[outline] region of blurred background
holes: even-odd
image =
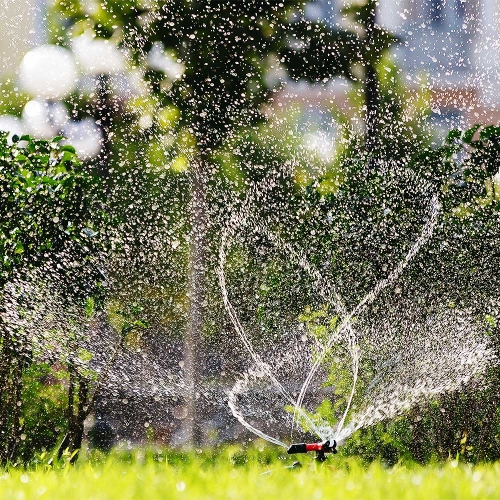
[[[498,45],[499,17],[499,3],[495,0],[474,1],[456,0],[427,0],[419,2],[411,0],[379,0],[377,22],[401,39],[401,43],[391,49],[394,59],[404,73],[403,81],[408,87],[417,89],[425,86],[429,91],[430,122],[437,132],[458,126],[466,127],[477,122],[495,122],[499,116],[498,106],[500,97]],[[0,23],[0,49],[2,57],[0,72],[3,82],[23,90],[19,77],[19,66],[24,56],[29,50],[53,40],[49,12],[55,8],[51,0],[28,0],[21,2],[4,0]],[[326,84],[288,83],[279,95],[279,102],[297,102],[310,119],[315,118],[319,129],[326,134],[331,133],[330,126],[322,117],[321,109],[331,106],[330,101],[345,109],[350,107],[346,100],[350,82],[332,81]],[[347,3],[339,0],[317,0],[306,5],[306,16],[334,26],[349,23],[341,12]],[[140,87],[140,77],[127,71],[128,82],[117,84],[117,88],[129,98],[144,94]],[[7,98],[4,90],[1,103],[3,116],[1,123],[15,123],[10,114],[20,118],[19,104]],[[80,73],[88,71],[82,57],[108,58],[111,54],[111,47],[98,54],[85,54],[82,42],[80,51],[75,51]],[[90,13],[99,11],[99,4],[90,0],[81,4]],[[125,63],[115,61],[114,73],[124,79]],[[86,133],[71,129],[72,135],[91,136],[94,130],[91,123],[87,123]],[[161,65],[161,57],[157,46],[151,54],[151,60]],[[89,80],[80,75],[77,88],[84,91]],[[175,65],[168,69],[175,72]]]

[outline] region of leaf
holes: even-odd
[[[24,244],[23,246],[22,242],[18,241],[16,244],[14,252],[16,254],[20,254],[24,252]]]
[[[139,328],[148,328],[150,323],[145,320],[136,320],[133,324],[134,327]]]
[[[470,145],[476,132],[482,125],[480,124],[476,124],[465,132],[464,133],[462,138],[463,142]]]
[[[460,139],[461,135],[462,137],[462,132],[458,129],[452,129],[448,134],[445,141],[448,144],[452,144],[456,139]]]
[[[70,152],[74,154],[76,154],[76,150],[73,146],[69,145],[65,145],[60,148],[61,151],[66,151]]]
[[[66,150],[65,149],[63,155],[61,159],[61,163],[74,161],[73,160],[74,158],[74,152],[73,152]]]
[[[500,127],[495,127],[497,126],[490,125],[481,130],[479,136],[480,140],[486,140],[494,136],[496,136],[500,135]]]

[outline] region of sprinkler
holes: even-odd
[[[334,439],[322,442],[316,443],[300,443],[292,444],[289,448],[287,452],[288,454],[305,453],[312,451],[316,451],[316,460],[322,462],[326,460],[325,453],[338,453],[336,448],[337,444]]]

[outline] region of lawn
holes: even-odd
[[[399,500],[408,499],[440,499],[500,498],[500,463],[472,466],[450,461],[444,464],[423,467],[410,465],[388,468],[378,463],[363,467],[359,462],[341,457],[331,457],[323,464],[314,463],[310,457],[302,457],[303,467],[296,469],[285,469],[294,460],[288,457],[280,458],[265,450],[262,455],[255,451],[244,453],[240,450],[227,449],[217,452],[210,451],[192,454],[141,452],[115,454],[106,459],[83,459],[74,466],[60,464],[52,468],[42,462],[29,470],[12,467],[0,474],[0,500],[62,499],[75,500],[99,500],[118,499],[122,500],[191,499],[319,499],[323,498]]]

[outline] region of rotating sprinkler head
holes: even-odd
[[[337,445],[336,441],[332,439],[323,442],[315,443],[300,443],[292,444],[289,448],[287,452],[288,454],[305,453],[312,451],[316,451],[316,460],[322,462],[326,460],[325,453],[337,453]]]

